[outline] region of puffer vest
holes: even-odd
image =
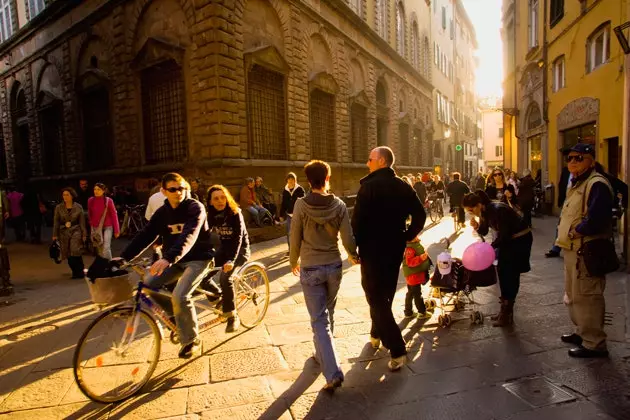
[[[595,239],[610,237],[612,228],[612,222],[609,230],[600,234],[572,239],[569,238],[569,231],[575,231],[575,226],[579,225],[587,214],[588,204],[588,199],[592,186],[599,181],[605,184],[613,195],[612,187],[606,178],[597,172],[593,171],[589,177],[574,187],[568,188],[566,198],[561,213],[558,228],[558,236],[556,240],[556,245],[563,249],[572,250],[578,250],[582,244]]]

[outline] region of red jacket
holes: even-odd
[[[96,228],[99,226],[102,215],[105,208],[105,200],[107,200],[108,208],[103,227],[113,227],[114,235],[118,235],[120,228],[117,213],[113,200],[104,196],[102,197],[90,197],[88,201],[88,217],[90,226]]]
[[[416,255],[416,253],[414,249],[408,246],[405,250],[404,257],[405,261],[404,262],[407,266],[412,267],[418,266],[428,259],[428,255],[426,252],[420,255]],[[408,285],[412,286],[417,285],[425,285],[428,279],[427,274],[425,271],[417,273],[413,273],[406,277],[406,281]]]

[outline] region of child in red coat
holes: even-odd
[[[407,292],[405,300],[405,307],[404,312],[405,318],[411,318],[415,316],[412,305],[413,300],[418,311],[417,318],[426,318],[428,317],[422,295],[421,286],[427,283],[429,277],[428,272],[430,265],[430,259],[424,248],[417,237],[415,239],[407,243],[404,255],[403,264],[403,272],[405,276],[407,284]]]

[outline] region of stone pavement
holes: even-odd
[[[89,301],[85,283],[69,279],[65,265],[55,266],[47,257],[46,248],[13,244],[10,249],[17,294],[0,304],[0,419],[167,419],[271,418],[354,419],[489,419],[504,420],[549,419],[630,419],[630,350],[625,339],[626,306],[625,273],[610,274],[606,292],[610,323],[608,327],[610,360],[575,360],[567,357],[567,346],[558,341],[561,334],[572,330],[563,301],[562,259],[544,259],[555,229],[554,218],[535,219],[532,272],[523,276],[520,297],[516,306],[516,325],[511,331],[493,328],[488,319],[483,326],[471,326],[466,312],[452,315],[457,319],[447,330],[437,327],[437,313],[428,322],[403,320],[404,279],[400,276],[395,311],[409,348],[410,364],[395,374],[387,371],[387,353],[368,346],[369,314],[360,284],[359,267],[346,267],[337,307],[335,332],[336,346],[346,377],[343,387],[332,397],[319,391],[325,382],[312,358],[312,334],[298,279],[291,274],[285,257],[286,245],[283,238],[254,246],[254,257],[267,265],[271,282],[271,305],[262,326],[228,336],[220,325],[203,333],[204,355],[187,362],[176,358],[176,348],[167,341],[162,344],[162,357],[153,378],[141,394],[121,404],[108,406],[89,402],[75,386],[70,361],[78,337],[96,313]],[[452,220],[446,217],[439,225],[426,227],[423,240],[433,258],[444,248],[440,240],[452,233]],[[474,293],[479,309],[487,315],[497,312],[497,289],[493,287]],[[470,227],[452,242],[453,254],[457,257],[473,239]]]

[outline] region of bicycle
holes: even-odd
[[[440,220],[444,216],[443,203],[443,199],[438,196],[437,193],[431,193],[427,199],[428,203],[428,210],[430,219],[434,223]]]
[[[139,232],[143,230],[147,223],[144,214],[146,207],[145,205],[138,205],[134,206],[124,206],[124,215],[122,219],[120,230],[120,236],[124,237],[125,236],[133,237]]]
[[[453,219],[454,225],[454,229],[455,233],[458,233],[462,228],[462,222],[459,221],[458,214],[459,206],[455,206],[457,207],[451,207],[450,210],[451,215]]]
[[[106,305],[123,301],[132,296],[131,300],[112,307],[101,314],[86,328],[78,342],[73,357],[73,370],[76,383],[85,396],[96,402],[109,403],[121,401],[138,393],[150,379],[158,363],[161,352],[161,341],[164,337],[164,325],[170,333],[170,342],[178,344],[175,322],[147,292],[171,298],[171,293],[145,285],[143,281],[150,259],[146,258],[140,261],[124,263],[122,269],[131,269],[141,276],[134,293],[128,274],[122,276],[95,280],[93,284],[87,279],[93,302]],[[269,304],[269,282],[264,265],[258,262],[247,262],[234,273],[235,303],[242,325],[249,329],[258,325],[266,314]],[[211,327],[225,321],[218,304],[203,304],[199,302],[212,294],[198,287],[193,296],[194,304],[210,311],[215,318],[199,326],[200,330]],[[217,274],[222,267],[211,269],[211,275]],[[103,328],[103,333],[97,334]]]

